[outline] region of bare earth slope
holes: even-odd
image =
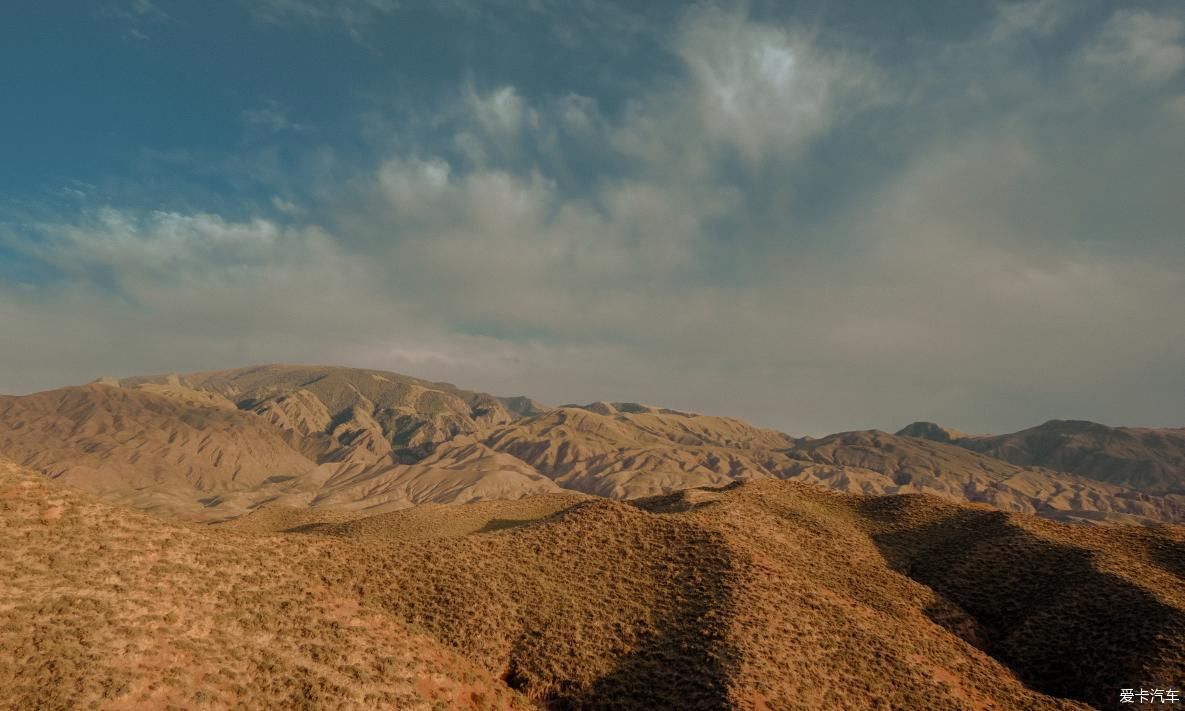
[[[1185,521],[1185,500],[1154,495],[1065,473],[1021,467],[956,446],[874,431],[842,433],[819,439],[797,439],[735,420],[632,405],[594,404],[582,407],[566,406],[495,429],[484,441],[489,447],[516,456],[566,488],[617,499],[657,495],[688,488],[767,478],[793,479],[840,491],[871,494],[930,493],[952,499],[1052,517],[1096,521]]]
[[[425,503],[449,504],[524,497],[569,490],[624,500],[760,478],[788,478],[842,491],[878,494],[924,492],[1010,510],[1083,521],[1176,522],[1185,519],[1185,495],[1146,490],[1049,469],[1023,467],[967,450],[968,443],[987,441],[924,423],[913,425],[905,437],[878,432],[843,433],[820,439],[798,439],[736,420],[626,403],[597,403],[548,409],[526,398],[501,398],[380,371],[314,366],[264,366],[211,373],[135,378],[0,400],[0,454],[110,499],[156,512],[200,520],[227,520],[267,505],[380,513]],[[1163,431],[1155,473],[1138,449],[1120,479],[1160,483],[1172,480],[1171,431]],[[1081,460],[1106,469],[1097,455]]]
[[[113,507],[34,475],[0,466],[0,520],[10,545],[0,547],[0,564],[18,574],[0,578],[0,706],[125,707],[260,705],[295,707],[494,708],[527,703],[555,708],[806,709],[1064,709],[1115,706],[1120,687],[1179,687],[1185,680],[1185,533],[1179,527],[1094,529],[956,505],[928,496],[869,497],[831,493],[793,482],[759,480],[718,489],[697,489],[629,503],[567,495],[449,507],[421,507],[374,516],[301,522],[317,513],[272,509],[217,528],[173,525]]]

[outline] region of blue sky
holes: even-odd
[[[662,3],[345,0],[106,1],[86,4],[17,1],[0,17],[0,392],[25,392],[112,375],[222,368],[262,362],[321,362],[378,367],[556,403],[620,398],[739,416],[798,434],[901,425],[924,418],[975,431],[1011,430],[1060,416],[1122,424],[1185,425],[1185,6],[1175,2],[843,3]]]

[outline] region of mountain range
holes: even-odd
[[[1054,421],[1021,432],[997,436],[969,436],[928,423],[915,423],[894,434],[877,431],[845,432],[821,438],[795,437],[737,420],[630,403],[597,403],[548,407],[526,397],[500,397],[386,372],[334,367],[272,365],[217,372],[113,379],[20,397],[0,396],[0,455],[63,482],[136,508],[194,520],[226,520],[268,504],[379,513],[424,503],[462,503],[569,491],[622,500],[764,478],[804,481],[842,492],[874,494],[925,493],[1006,510],[1081,521],[1180,522],[1185,519],[1185,429],[1113,428],[1086,422]]]

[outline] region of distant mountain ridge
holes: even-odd
[[[839,433],[821,438],[799,438],[736,420],[628,402],[599,402],[550,408],[524,396],[501,397],[384,371],[324,366],[272,365],[211,372],[134,377],[18,397],[0,396],[0,455],[106,498],[158,513],[202,520],[225,520],[271,505],[374,514],[426,503],[450,504],[570,492],[625,500],[760,479],[789,479],[848,493],[881,494],[931,493],[962,502],[1077,521],[1185,522],[1185,497],[1180,488],[1181,430],[1146,431],[1082,423],[1048,425],[1001,437],[974,437],[930,423],[915,423],[894,435],[877,431]]]

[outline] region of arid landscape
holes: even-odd
[[[0,2],[0,711],[579,711],[1115,711],[1185,707],[1185,0],[990,0],[986,2],[843,0],[131,0]]]
[[[574,708],[797,709],[830,708],[967,709],[1112,708],[1121,687],[1179,687],[1185,678],[1185,527],[1181,527],[1185,430],[1128,430],[1057,421],[1010,436],[970,437],[918,422],[897,433],[849,432],[818,438],[795,437],[730,419],[628,403],[551,407],[524,397],[502,398],[376,370],[276,365],[221,372],[112,380],[0,400],[0,503],[5,539],[0,597],[0,705],[15,708]]]

